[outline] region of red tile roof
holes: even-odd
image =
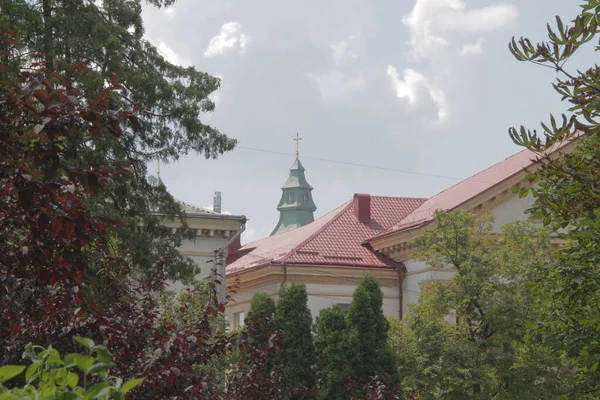
[[[534,153],[528,150],[524,150],[468,178],[433,196],[399,222],[387,230],[372,238],[378,237],[419,227],[432,221],[436,210],[442,210],[449,211],[457,208],[468,201],[497,186],[536,164],[539,157]],[[548,152],[556,152],[564,149],[572,141],[566,141],[555,146]]]
[[[350,201],[346,203],[310,224],[291,231],[266,238],[243,246],[238,252],[246,254],[227,266],[227,276],[274,263],[314,265],[385,267],[392,265],[391,260],[373,252],[362,244],[368,239],[383,232],[408,215],[415,209],[424,203],[426,199],[371,196],[371,220],[367,223],[359,222],[354,213],[354,202]]]

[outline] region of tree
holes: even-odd
[[[249,336],[252,336],[258,347],[266,347],[274,334],[276,333],[275,318],[276,305],[272,298],[267,293],[261,292],[256,292],[252,298],[250,311],[246,319],[246,325],[255,326],[259,327],[255,332],[248,332]]]
[[[403,391],[409,396],[430,399],[442,397],[446,399],[488,399],[493,397],[507,399],[561,399],[568,391],[573,368],[569,361],[555,354],[554,347],[528,334],[528,326],[546,312],[545,305],[534,302],[534,295],[529,286],[532,268],[552,261],[552,254],[549,248],[549,231],[526,222],[516,222],[503,227],[502,235],[492,234],[492,220],[485,216],[479,216],[458,210],[449,213],[437,212],[435,227],[422,233],[415,241],[417,251],[413,256],[434,268],[452,270],[454,274],[451,281],[426,284],[417,304],[413,306],[403,327],[395,326],[394,335],[398,339],[395,346],[401,367]]]
[[[249,314],[247,318],[251,320],[260,316],[266,317],[270,319],[274,318],[276,308],[275,303],[271,297],[267,293],[261,292],[256,292],[251,301],[251,306]]]
[[[308,298],[305,285],[293,282],[290,286],[282,286],[279,292],[279,299],[276,306],[275,319],[275,326],[283,334],[283,345],[278,354],[277,362],[282,372],[286,393],[293,399],[309,399],[314,398],[314,390],[316,382],[315,369],[315,353],[311,329],[312,325],[312,317],[307,305]]]
[[[238,362],[230,366],[233,370],[229,392],[235,392],[240,397],[266,400],[284,398],[285,394],[283,388],[282,375],[278,369],[274,367],[276,353],[282,345],[282,335],[275,328],[275,303],[269,295],[263,292],[256,292],[251,301],[251,309],[240,332],[245,342],[241,348]]]
[[[364,389],[372,380],[375,376],[384,377],[393,385],[396,381],[396,367],[391,350],[387,342],[389,325],[383,313],[383,294],[376,278],[367,274],[360,282],[354,293],[347,316],[348,332],[347,354],[349,373],[357,396],[364,395]]]
[[[216,330],[224,309],[211,282],[197,296],[192,292],[183,296],[174,308],[165,311],[157,300],[156,290],[163,288],[169,266],[169,259],[162,260],[153,280],[142,275],[125,248],[114,245],[115,237],[110,229],[119,225],[120,220],[103,217],[90,210],[89,203],[106,193],[101,189],[116,179],[134,179],[129,161],[114,168],[88,168],[73,162],[79,140],[93,141],[97,137],[115,135],[115,123],[127,124],[134,112],[127,109],[112,113],[109,99],[118,86],[109,85],[95,98],[88,101],[81,96],[76,82],[53,70],[48,76],[44,62],[33,70],[12,71],[9,66],[0,66],[0,72],[17,78],[0,80],[0,310],[0,364],[18,365],[28,343],[40,343],[64,354],[77,352],[72,336],[83,336],[112,350],[113,356],[110,373],[125,379],[143,376],[144,382],[134,389],[135,398],[155,399],[236,398],[227,396],[254,387],[251,379],[245,380],[245,385],[225,387],[217,375],[197,370],[199,365],[209,365],[223,355],[248,345],[247,339]],[[0,31],[0,56],[10,59],[16,44],[14,31]],[[245,360],[251,370],[263,367],[254,365],[277,347],[273,344],[267,349],[257,349],[252,359]],[[86,72],[85,67],[77,66],[71,71],[74,78]],[[20,386],[23,378],[16,377],[6,384]]]
[[[15,70],[30,69],[42,61],[46,77],[57,72],[76,84],[82,98],[89,103],[109,86],[119,85],[118,89],[111,91],[107,99],[107,114],[102,116],[107,124],[97,125],[113,134],[73,138],[68,164],[84,169],[116,169],[127,163],[134,174],[126,179],[116,176],[98,189],[101,195],[88,200],[87,207],[97,216],[122,222],[110,228],[114,239],[112,246],[128,252],[132,264],[150,279],[165,272],[170,279],[189,279],[198,273],[198,266],[177,251],[181,241],[192,234],[186,227],[179,206],[162,185],[152,186],[147,179],[147,163],[157,159],[168,162],[190,152],[196,152],[211,158],[232,149],[236,142],[200,120],[202,115],[215,109],[209,95],[219,88],[219,80],[194,68],[174,65],[165,60],[153,45],[144,38],[141,2],[116,0],[97,1],[47,0],[0,0],[0,26],[7,30],[15,29],[20,47],[9,55],[2,56],[3,62]],[[182,228],[175,232],[163,225],[164,219],[180,218]],[[174,4],[175,0],[149,0],[151,6],[164,7]],[[119,124],[117,115],[126,108],[131,111],[126,124]],[[85,72],[70,68],[85,64]],[[10,73],[2,72],[0,79],[7,77]],[[109,271],[117,275],[123,271]]]
[[[522,126],[518,129],[512,128],[508,132],[514,142],[533,151],[541,160],[541,167],[529,176],[534,186],[530,191],[536,199],[531,211],[534,216],[543,220],[544,224],[561,233],[567,243],[558,253],[557,263],[539,266],[535,280],[539,300],[549,303],[548,313],[538,326],[538,334],[548,338],[557,338],[562,344],[561,353],[578,357],[578,396],[587,396],[600,391],[600,339],[600,321],[598,317],[600,306],[600,271],[597,266],[600,255],[600,228],[598,214],[600,201],[597,195],[600,189],[599,170],[600,118],[600,67],[596,64],[587,69],[567,68],[568,60],[592,44],[599,32],[600,2],[596,0],[581,1],[581,13],[567,26],[557,15],[555,28],[548,26],[548,41],[535,43],[526,38],[511,40],[510,50],[517,60],[528,62],[555,70],[558,76],[553,86],[563,101],[570,103],[570,107],[559,122],[551,115],[550,124],[542,124],[542,132],[528,130]],[[551,157],[547,154],[559,143],[573,139],[577,142],[575,150],[560,157]]]
[[[334,306],[322,309],[316,319],[314,326],[314,340],[317,363],[317,374],[319,390],[318,395],[318,399],[338,400],[349,399],[346,389],[347,379],[350,373],[348,369],[347,360],[346,356],[348,352],[347,348],[348,332],[346,317],[342,309],[338,306]]]

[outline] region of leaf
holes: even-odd
[[[93,365],[86,371],[89,373],[97,373],[105,371],[109,369],[112,365],[108,363],[101,362]]]
[[[69,371],[66,377],[66,382],[69,387],[74,388],[77,386],[79,378],[77,374],[70,372]]]
[[[87,173],[87,181],[90,191],[95,194],[97,192],[99,181],[98,175],[95,173],[91,171]]]
[[[93,385],[88,389],[84,392],[84,399],[87,400],[91,399],[96,398],[97,394],[110,385],[110,382],[104,381],[106,382],[101,382]]]
[[[1,367],[0,368],[0,384],[1,384],[18,375],[26,368],[25,366],[13,365],[9,365]]]
[[[17,396],[10,393],[0,393],[0,400],[20,400],[23,398],[21,397],[17,397]]]
[[[81,371],[85,372],[93,365],[95,360],[94,357],[77,354],[74,354],[72,360],[74,365],[78,367]]]
[[[140,378],[136,379],[130,380],[124,383],[122,387],[122,392],[125,393],[137,386],[141,384],[145,379],[146,378]]]
[[[52,222],[51,227],[51,236],[52,238],[56,238],[61,230],[62,228],[62,222],[60,217],[56,217]]]
[[[78,336],[75,336],[74,339],[76,342],[85,347],[89,349],[93,349],[91,348],[94,347],[95,344],[94,343],[91,339]]]
[[[36,363],[32,363],[27,369],[25,376],[26,381],[31,381],[32,377],[35,377],[40,365],[41,364]]]

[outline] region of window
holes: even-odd
[[[237,312],[233,314],[233,329],[237,329],[243,326],[244,326],[245,313],[242,310],[241,312]]]
[[[294,193],[290,192],[287,195],[287,203],[290,204],[294,202]]]
[[[307,203],[309,202],[309,193],[307,192],[305,192],[303,198],[304,196],[304,202]]]

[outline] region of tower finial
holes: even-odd
[[[296,155],[297,159],[299,155],[299,141],[303,139],[300,136],[299,138],[299,133],[296,133],[296,137],[293,139],[296,143]]]

